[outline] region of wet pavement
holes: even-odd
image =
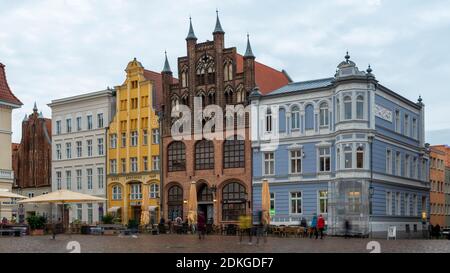
[[[269,237],[266,243],[261,242],[256,245],[256,238],[253,238],[253,245],[248,245],[248,236],[240,244],[238,236],[207,236],[205,240],[199,240],[196,236],[190,235],[138,235],[137,237],[125,236],[63,235],[58,235],[54,241],[48,236],[0,237],[0,253],[67,253],[77,249],[79,242],[79,250],[83,253],[201,253],[205,252],[210,253],[356,253],[369,253],[368,246],[370,239],[348,239],[331,237],[320,240],[305,238],[289,238]],[[450,240],[376,240],[380,245],[380,252],[385,253],[399,253],[450,252]]]

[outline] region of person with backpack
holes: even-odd
[[[314,213],[313,218],[312,217],[310,228],[311,228],[310,233],[310,237],[311,239],[313,235],[316,235],[317,231],[317,217],[316,213]]]
[[[318,221],[317,222],[317,226],[316,239],[318,239],[318,236],[320,232],[320,239],[323,239],[323,233],[325,226],[325,221],[322,215],[319,215]]]

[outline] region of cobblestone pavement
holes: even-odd
[[[117,236],[67,235],[58,235],[55,241],[49,236],[2,237],[0,237],[0,253],[32,253],[36,252],[65,253],[70,252],[67,248],[67,244],[71,241],[79,241],[81,253],[153,253],[157,252],[166,253],[203,253],[271,253],[275,252],[288,253],[318,253],[322,252],[329,253],[336,253],[340,252],[349,253],[369,253],[367,246],[369,239],[361,239],[327,238],[320,240],[305,238],[285,238],[269,237],[267,243],[261,242],[256,246],[256,238],[253,238],[253,244],[249,245],[246,237],[240,245],[238,236],[207,236],[205,240],[199,241],[197,237],[192,235],[139,235],[135,238],[128,236],[121,237]],[[410,253],[417,252],[450,252],[450,240],[378,240],[381,246],[381,253],[406,252]]]

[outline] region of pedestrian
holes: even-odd
[[[303,229],[303,237],[306,237],[307,235],[307,222],[305,218],[303,217],[302,217],[300,225]]]
[[[325,226],[325,221],[322,215],[319,215],[318,221],[317,224],[317,229],[318,231],[316,233],[316,239],[318,239],[318,236],[320,232],[320,239],[323,239],[323,233]]]
[[[199,211],[197,219],[197,228],[199,239],[205,239],[206,227],[206,220],[203,211]]]
[[[350,234],[351,226],[350,221],[347,219],[345,219],[344,225],[345,233],[344,237],[345,239],[349,238]]]
[[[240,237],[239,243],[241,243],[244,234],[248,234],[249,238],[249,240],[248,244],[251,245],[252,243],[252,234],[251,227],[252,229],[251,217],[243,214],[239,217],[239,221]]]
[[[438,223],[435,227],[435,235],[436,239],[440,239],[440,235],[441,229],[439,224]]]
[[[317,217],[316,213],[314,213],[313,218],[312,217],[310,228],[311,226],[310,233],[310,238],[312,238],[314,234],[315,236],[317,232]]]
[[[262,235],[264,238],[264,243],[267,243],[267,234],[268,224],[270,219],[270,215],[269,212],[265,211],[259,211],[258,215],[257,238],[257,244],[259,244],[259,240]]]

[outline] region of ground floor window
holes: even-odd
[[[319,191],[318,197],[319,199],[319,212],[320,214],[324,214],[328,213],[328,191],[324,190],[323,191]]]
[[[82,204],[77,204],[77,220],[81,221],[82,219]]]
[[[86,205],[88,206],[88,224],[92,224],[93,222],[93,205],[91,204]]]
[[[183,189],[179,186],[175,185],[171,187],[170,186],[168,193],[168,218],[173,221],[178,217],[183,217]]]
[[[237,182],[233,182],[228,184],[223,188],[222,197],[223,202],[222,207],[222,221],[237,221],[241,215],[246,215],[246,199],[247,195],[244,186]]]
[[[300,192],[291,192],[290,195],[290,204],[291,202],[290,213],[293,214],[301,214],[302,212],[302,193]]]

